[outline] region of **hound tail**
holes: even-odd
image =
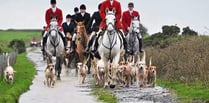
[[[149,66],[153,65],[152,64],[152,60],[151,62],[152,58],[153,57],[150,57]]]
[[[7,66],[10,66],[9,59],[10,61],[10,56],[8,54],[7,59]]]

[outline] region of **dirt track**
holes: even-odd
[[[37,71],[37,75],[36,75],[32,85],[30,86],[30,90],[20,96],[19,103],[98,103],[93,95],[90,95],[91,88],[89,88],[88,84],[84,85],[79,85],[78,80],[77,82],[77,78],[73,73],[75,72],[71,71],[71,72],[68,76],[63,72],[61,76],[62,81],[57,81],[54,88],[48,88],[48,87],[44,85],[43,81],[45,78],[44,74],[44,70],[46,66],[46,63],[43,62],[42,57],[40,50],[38,48],[28,52],[28,58],[35,63]]]
[[[98,103],[98,102],[94,96],[90,95],[91,87],[92,87],[90,84],[80,85],[79,86],[78,79],[75,75],[73,70],[72,69],[69,75],[66,75],[65,71],[64,73],[63,71],[61,77],[62,81],[57,81],[55,87],[53,88],[49,88],[43,84],[43,80],[45,79],[44,72],[45,66],[46,68],[46,63],[43,62],[42,57],[40,50],[40,49],[37,48],[27,53],[28,58],[35,63],[37,72],[37,74],[34,79],[29,91],[21,95],[20,100],[19,98],[19,103]],[[138,88],[134,85],[133,85],[128,88],[122,88],[118,86],[117,88],[113,90],[113,94],[117,97],[119,103],[176,103],[175,99],[173,97],[168,90],[161,87],[157,86],[154,88],[144,88],[140,89]],[[89,80],[88,78],[87,81]]]

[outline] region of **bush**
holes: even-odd
[[[13,40],[9,43],[8,47],[18,51],[18,53],[22,53],[26,51],[26,47],[24,41],[22,40],[15,39]]]
[[[176,43],[171,45],[168,47],[164,49],[155,48],[155,47],[150,48],[146,48],[147,53],[146,53],[148,57],[152,56],[153,60],[153,64],[156,64],[158,68],[158,76],[161,78],[171,80],[178,80],[182,81],[186,83],[194,83],[200,81],[209,85],[209,74],[208,76],[209,70],[208,72],[209,62],[208,58],[209,56],[209,46],[208,48],[209,42],[209,37],[202,37],[204,36],[198,37],[194,37],[188,36],[190,37],[185,37],[180,41]]]
[[[188,26],[184,28],[183,29],[182,35],[186,35],[197,36],[199,34],[193,30],[191,30]]]
[[[175,25],[176,26],[171,25],[171,26],[166,25],[162,27],[163,34],[171,36],[174,35],[178,35],[180,32],[180,28]]]
[[[166,35],[163,33],[159,33],[161,32],[157,33],[156,33],[149,37],[148,37],[145,39],[143,41],[145,47],[148,46],[153,46],[163,48],[165,48],[174,43],[180,40],[182,37],[178,35],[171,35],[173,36]]]

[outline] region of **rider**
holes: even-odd
[[[75,20],[75,16],[79,13],[79,11],[78,7],[75,7],[74,10],[74,14],[72,16],[72,20],[74,23],[75,25],[75,21],[73,20]]]
[[[91,18],[88,23],[87,28],[88,26],[88,30],[92,32],[90,36],[89,40],[87,44],[87,49],[86,47],[85,52],[89,52],[90,47],[93,43],[94,40],[96,36],[95,34],[97,34],[95,33],[99,31],[99,26],[102,20],[101,15],[100,17],[100,12],[99,11],[101,7],[101,4],[99,4],[98,7],[98,11],[94,12]],[[93,25],[92,24],[95,19],[95,21]]]
[[[57,20],[59,30],[59,34],[60,34],[62,39],[64,43],[65,49],[66,51],[66,46],[67,44],[64,32],[63,31],[62,24],[63,18],[62,14],[62,10],[56,7],[56,0],[52,0],[50,2],[51,4],[51,8],[47,9],[46,13],[45,14],[45,21],[47,25],[47,28],[46,26],[45,31],[43,35],[43,42],[42,51],[45,51],[44,48],[45,45],[47,40],[47,36],[49,36],[47,34],[50,26],[50,22],[52,18],[56,18]]]
[[[130,2],[129,4],[128,2],[128,8],[129,10],[123,12],[122,21],[123,27],[124,25],[124,31],[126,35],[128,31],[129,31],[132,18],[137,17],[138,17],[138,20],[140,20],[140,16],[138,11],[133,10],[134,6],[134,3]],[[139,43],[139,51],[142,52],[143,52],[142,45],[142,37],[140,32],[137,36]]]
[[[87,25],[90,19],[90,14],[86,12],[86,7],[83,3],[81,6],[80,4],[80,13],[76,14],[75,19],[78,23],[79,22],[84,21],[84,23],[86,30],[87,30]],[[88,32],[89,31],[87,31],[87,32]]]
[[[115,9],[116,11],[115,15],[116,17],[116,26],[122,37],[124,46],[124,49],[127,50],[127,42],[126,42],[124,34],[123,35],[122,25],[120,21],[121,17],[121,6],[120,2],[119,2],[115,0],[106,0],[103,2],[102,3],[100,10],[100,15],[102,19],[102,22],[100,24],[99,31],[96,37],[95,44],[93,50],[94,53],[97,50],[98,46],[98,40],[99,36],[101,36],[104,32],[104,31],[106,28],[106,23],[105,19],[106,15],[106,9],[112,10]]]
[[[65,35],[67,35],[67,33],[70,33],[71,37],[71,38],[66,38],[72,40],[73,34],[74,36],[75,30],[74,32],[75,26],[75,25],[73,21],[72,22],[72,17],[69,13],[66,17],[66,22],[63,23],[62,26],[64,30]],[[73,46],[75,49],[75,41],[73,41]]]

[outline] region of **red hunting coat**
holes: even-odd
[[[138,17],[139,21],[140,19],[139,20],[140,16],[138,12],[137,11],[133,11],[131,15],[129,11],[125,11],[124,13],[123,11],[122,22],[124,30],[124,32],[127,32],[128,31],[128,27],[130,27],[131,21],[133,17]]]
[[[50,8],[48,9],[47,10],[45,14],[45,21],[47,25],[47,28],[45,29],[48,29],[50,25],[50,22],[52,18],[57,18],[58,22],[58,26],[61,27],[62,27],[61,24],[62,26],[63,19],[62,10],[58,8],[57,7],[55,12],[52,11],[52,8]]]
[[[116,26],[118,29],[122,29],[122,24],[120,22],[122,12],[120,11],[122,11],[121,6],[121,5],[118,1],[114,0],[113,1],[112,5],[111,6],[110,0],[107,0],[103,2],[100,9],[100,15],[102,19],[102,22],[100,24],[100,28],[104,30],[105,28],[106,23],[105,20],[106,14],[105,10],[107,9],[112,10],[114,8],[116,11],[116,15],[115,13],[116,19]]]

